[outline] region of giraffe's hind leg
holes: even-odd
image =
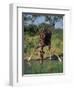
[[[44,55],[45,52],[43,51],[43,47],[41,47],[40,54],[40,60],[41,58],[40,63],[43,63]]]

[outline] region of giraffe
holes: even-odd
[[[44,49],[45,46],[48,46],[49,51],[51,48],[51,40],[52,32],[47,29],[48,28],[44,28],[39,32],[40,38],[39,44],[40,50],[40,56],[41,60],[40,63],[43,63],[44,53],[45,53],[43,49]]]

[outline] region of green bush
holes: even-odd
[[[55,60],[53,61],[48,60],[44,61],[45,62],[41,65],[38,60],[37,62],[35,58],[36,57],[38,56],[34,54],[36,53],[33,54],[34,60],[32,57],[33,60],[30,61],[31,65],[32,66],[28,66],[28,64],[24,65],[25,68],[24,73],[27,74],[33,74],[37,73],[35,74],[42,73],[59,73],[63,72],[63,62],[59,62],[58,59],[56,62]],[[30,31],[29,33],[28,31],[24,33],[24,52],[27,58],[28,57],[29,57],[33,51],[35,47],[39,44],[39,35],[40,34],[36,33],[32,36],[30,33]],[[55,53],[59,55],[59,54],[63,53],[63,30],[61,29],[55,29],[57,30],[52,30],[52,35],[51,44],[51,48],[53,48],[55,49]],[[48,47],[45,47],[44,50],[48,55],[49,53]],[[52,53],[52,49],[50,50]]]

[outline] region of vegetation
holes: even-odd
[[[43,62],[45,63],[41,64],[40,65],[39,61],[33,61],[32,59],[31,63],[31,67],[30,65],[27,64],[29,63],[25,63],[24,74],[35,74],[48,73],[62,73],[63,71],[63,62],[56,61],[52,61],[48,60]]]
[[[33,50],[38,46],[39,42],[39,30],[41,30],[41,28],[48,28],[46,29],[51,30],[52,34],[51,46],[51,50],[49,52],[48,47],[45,47],[44,49],[45,53],[44,57],[49,57],[50,54],[54,54],[54,53],[58,55],[62,54],[63,52],[63,30],[61,29],[55,29],[53,24],[52,23],[49,24],[50,23],[46,24],[48,23],[42,23],[38,25],[36,25],[35,26],[34,21],[37,17],[38,16],[32,16],[32,19],[29,15],[27,19],[27,14],[24,18],[25,21],[31,20],[31,24],[27,25],[24,26],[24,74],[33,74],[48,73],[62,73],[63,71],[63,62],[64,61],[60,62],[57,60],[50,60],[49,58],[44,60],[43,64],[40,64],[39,58],[40,59],[39,53],[39,49],[35,50],[35,51]],[[57,20],[61,19],[61,16],[60,16],[52,19],[50,18],[52,17],[46,17],[46,21],[50,21],[49,20],[52,22],[53,20],[56,24]],[[32,54],[32,52],[33,54],[32,58],[29,62],[27,60],[30,56]],[[33,53],[33,52],[33,51],[35,52]]]

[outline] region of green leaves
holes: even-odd
[[[41,21],[42,21],[40,18],[44,17],[43,18],[43,22],[41,24],[43,23],[48,24],[53,27],[55,28],[56,21],[57,22],[63,20],[63,15],[48,15],[34,14],[23,14],[24,16],[24,23],[28,25],[31,24],[39,26],[38,25],[40,24],[37,24]]]
[[[51,26],[55,27],[56,22],[60,21],[62,19],[63,21],[63,16],[61,15],[56,16],[58,15],[48,15],[46,16],[45,17],[45,21],[47,22],[48,21]]]

